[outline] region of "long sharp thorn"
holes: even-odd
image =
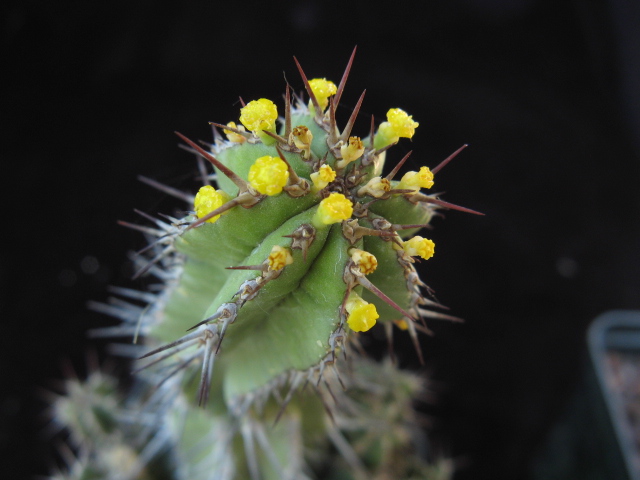
[[[451,321],[457,323],[464,323],[464,320],[458,317],[453,316],[441,313],[423,309],[419,309],[420,316],[423,317],[439,320],[446,320]]]
[[[193,326],[188,329],[187,331],[191,331],[218,318],[222,315],[223,311],[218,311],[211,316],[205,319]]]
[[[480,215],[484,215],[486,214],[477,211],[448,202],[432,197],[422,194],[417,194],[413,196],[412,195],[411,199],[427,203],[431,203],[446,208],[460,211],[473,214]]]
[[[276,145],[276,149],[281,160],[284,161],[287,166],[289,174],[289,183],[292,184],[299,184],[300,182],[300,178],[295,171],[291,166],[285,157],[281,149],[277,146]]]
[[[210,125],[226,130],[231,131],[237,134],[241,135],[246,138],[250,138],[252,137],[251,133],[234,128],[227,125],[223,125],[218,123],[213,122],[209,122]]]
[[[329,97],[329,137],[328,141],[330,145],[336,145],[339,139],[338,134],[336,116],[336,105],[334,97]]]
[[[165,232],[157,229],[152,228],[134,224],[124,221],[118,220],[117,223],[118,225],[148,234],[160,237],[165,235]]]
[[[352,66],[355,55],[356,53],[357,45],[353,50],[350,57],[342,77],[337,90],[335,97],[336,101],[336,105],[338,105],[340,101],[342,95]]]
[[[350,135],[363,101],[366,91],[364,90],[356,104],[348,121],[341,135],[341,139],[346,142]]]
[[[458,155],[461,151],[468,147],[468,144],[464,144],[438,165],[430,171],[435,175],[435,174],[439,171]]]
[[[240,177],[234,172],[223,164],[201,147],[180,133],[179,132],[175,132],[178,136],[190,146],[199,154],[209,161],[234,183],[238,186],[241,192],[248,190],[248,183]]]
[[[236,270],[248,270],[265,271],[268,269],[268,265],[261,264],[261,265],[239,266],[235,266],[225,267],[225,269]]]
[[[402,230],[418,228],[423,228],[432,229],[433,227],[432,225],[428,224],[411,224],[403,225],[393,224],[391,229],[398,231],[398,230]]]
[[[238,196],[227,202],[218,208],[209,213],[204,216],[199,218],[189,225],[185,231],[190,230],[204,223],[209,219],[226,211],[238,205],[242,205],[248,197]]]
[[[206,405],[209,396],[211,375],[215,356],[213,353],[213,347],[211,344],[211,339],[207,338],[204,353],[198,396],[198,405],[202,407]]]
[[[364,276],[360,276],[358,279],[358,283],[368,290],[380,298],[380,299],[405,316],[414,321],[417,321],[413,316],[401,307],[379,289],[374,285]]]
[[[151,356],[189,341],[197,338],[202,333],[198,332],[193,332],[190,334],[186,335],[175,341],[164,345],[157,348],[139,357],[139,359],[143,359]]]
[[[409,326],[409,333],[413,344],[418,356],[421,365],[425,365],[425,363],[422,351],[418,337],[416,331],[416,326],[412,322]]]
[[[294,55],[294,61],[297,67],[301,77],[306,90],[313,104],[315,109],[315,113],[316,117],[322,117],[322,112],[320,106],[316,97],[312,90],[305,74],[300,64]]]
[[[279,143],[286,144],[288,143],[286,139],[283,137],[275,133],[271,132],[267,130],[263,130],[262,132],[273,138],[279,142]]]
[[[375,126],[375,118],[373,114],[371,117],[370,134],[369,133],[370,144],[370,149],[374,151],[374,146]]]
[[[239,101],[243,109],[246,105],[246,104],[241,96],[239,96]]]
[[[130,373],[136,374],[152,366],[157,364],[174,355],[190,347],[199,340],[196,338],[175,347],[179,347],[172,351],[160,356],[151,362],[141,367],[137,368]]]
[[[234,321],[236,317],[232,317],[227,319],[223,322],[220,332],[219,337],[219,338],[215,352],[216,356],[218,353],[221,345],[227,329],[228,325]]]
[[[133,275],[132,279],[135,280],[139,278],[146,273],[158,262],[167,255],[173,250],[173,245],[169,245],[161,252],[153,258],[143,267],[139,270]]]
[[[285,98],[285,127],[284,136],[287,141],[289,141],[289,137],[292,131],[291,114],[290,90],[289,84],[287,81],[286,85]]]
[[[399,170],[406,161],[410,156],[412,153],[412,151],[409,151],[397,164],[391,172],[386,176],[386,180],[391,181],[395,176],[398,172]]]
[[[138,174],[138,180],[152,187],[169,195],[184,201],[187,203],[192,203],[194,197],[182,191],[169,186],[165,185],[150,178]]]

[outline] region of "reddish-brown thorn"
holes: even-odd
[[[428,224],[404,224],[406,225],[393,224],[392,227],[393,230],[402,230],[418,228],[422,228],[433,229],[432,225]]]
[[[286,83],[285,100],[285,127],[284,136],[288,143],[292,129],[291,116],[290,88],[288,82]]]
[[[235,266],[225,267],[225,269],[236,270],[250,270],[265,271],[269,268],[268,267],[267,265],[260,264],[262,265],[239,266]]]
[[[296,185],[300,183],[300,178],[292,167],[287,160],[284,155],[281,149],[277,146],[276,145],[276,149],[280,158],[287,166],[289,174],[289,182],[290,184],[294,184]]]
[[[236,128],[221,124],[213,122],[209,122],[209,124],[216,127],[221,128],[224,130],[228,130],[240,135],[241,135],[246,138],[251,138],[252,136],[250,132],[240,130]]]
[[[204,158],[210,162],[217,168],[235,184],[236,184],[241,192],[248,190],[248,183],[223,164],[197,144],[178,132],[175,132],[179,137],[195,150],[199,154]]]
[[[373,151],[374,147],[375,125],[375,118],[373,114],[371,117],[370,133],[369,135],[370,143],[370,147]]]
[[[336,104],[333,97],[329,97],[329,139],[328,141],[330,145],[335,145],[339,139],[337,135],[336,109]]]
[[[386,151],[396,145],[399,142],[394,142],[396,143],[392,143],[375,151],[375,155],[378,155]]]
[[[242,109],[243,108],[247,105],[246,104],[242,98],[243,97],[239,96],[239,100],[241,105],[242,105]]]
[[[356,53],[357,47],[356,45],[353,50],[344,72],[338,87],[337,92],[335,96],[336,100],[336,105],[339,104],[340,100],[346,84],[353,62]]]
[[[393,179],[398,172],[399,170],[406,161],[410,156],[412,153],[412,151],[409,151],[397,164],[394,168],[385,178],[389,181],[393,180]]]
[[[468,147],[468,144],[464,144],[438,165],[430,171],[435,175],[435,174],[439,171],[458,155],[461,151]]]
[[[283,144],[286,145],[288,144],[288,141],[283,137],[275,133],[271,132],[267,130],[264,130],[261,132],[273,138],[278,142]]]
[[[350,135],[363,101],[366,91],[365,89],[359,98],[359,99],[340,137],[343,141],[347,141]]]
[[[396,310],[401,313],[405,316],[414,321],[416,321],[414,317],[396,303],[379,289],[374,285],[364,276],[358,276],[358,283],[371,292],[377,296],[383,301]]]
[[[425,202],[426,203],[430,203],[446,208],[474,214],[479,215],[484,215],[486,214],[471,209],[453,204],[436,198],[421,194],[418,194],[411,197],[411,201],[417,198],[418,196],[417,201]]]
[[[464,323],[464,319],[450,315],[438,312],[431,311],[429,310],[421,309],[419,310],[421,317],[424,317],[439,320],[446,320],[451,321],[457,323]]]
[[[305,74],[300,64],[294,55],[294,62],[295,62],[301,77],[306,90],[313,104],[315,109],[315,113],[316,117],[322,117],[322,112],[320,106],[316,97],[312,90]]]
[[[240,197],[237,197],[227,202],[220,207],[216,209],[204,216],[199,218],[195,221],[189,225],[185,231],[190,230],[204,223],[209,219],[226,211],[242,203],[237,199]]]

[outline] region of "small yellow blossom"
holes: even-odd
[[[379,149],[391,144],[396,143],[400,137],[407,138],[412,138],[419,123],[414,121],[410,115],[398,108],[392,108],[387,113],[387,121],[380,124],[379,128],[376,134],[374,141],[375,148]]]
[[[324,111],[328,105],[328,98],[333,95],[337,94],[337,88],[334,83],[323,78],[322,79],[318,78],[319,79],[313,79],[309,81],[309,84],[313,93],[316,98],[321,109]],[[312,105],[311,101],[310,103],[311,107]]]
[[[371,179],[362,187],[357,192],[358,196],[363,196],[367,194],[375,198],[379,198],[386,194],[391,188],[390,182],[386,178],[382,178],[378,176]]]
[[[215,190],[215,188],[209,185],[205,186],[201,187],[196,195],[194,202],[194,209],[198,218],[201,218],[217,209],[231,199],[228,194],[221,190]],[[220,215],[217,215],[205,221],[209,223],[214,223],[219,219]]]
[[[279,271],[287,265],[293,264],[293,257],[291,253],[290,249],[278,245],[274,245],[268,257],[269,270]]]
[[[409,329],[408,322],[404,319],[400,319],[398,320],[394,320],[394,324],[401,330],[405,331]]]
[[[434,255],[435,244],[432,240],[426,239],[420,236],[415,236],[403,243],[403,248],[406,254],[413,256],[419,256],[425,260],[427,260]]]
[[[348,139],[348,143],[341,146],[340,151],[342,159],[337,162],[336,166],[340,169],[345,167],[349,163],[356,160],[361,157],[364,152],[364,145],[359,137],[352,136]]]
[[[351,292],[346,302],[345,307],[348,313],[347,322],[350,328],[354,331],[359,332],[363,332],[367,331],[375,325],[376,321],[379,317],[375,305],[367,302],[354,292]]]
[[[251,186],[256,189],[259,193],[271,196],[277,195],[282,192],[283,188],[287,183],[289,178],[289,171],[286,163],[279,157],[264,156],[257,159],[250,168],[248,175],[248,180]]]
[[[350,218],[353,212],[353,203],[342,194],[334,192],[320,202],[318,209],[312,221],[313,224],[317,227],[337,223]]]
[[[368,275],[376,270],[378,263],[376,257],[372,254],[366,251],[356,248],[352,248],[348,251],[354,263],[358,266],[360,270],[364,275]]]
[[[313,139],[313,135],[309,129],[305,125],[301,125],[294,128],[291,132],[289,136],[289,143],[293,143],[297,149],[303,150],[302,151],[305,159],[309,159],[311,151],[311,144]]]
[[[435,177],[428,167],[422,166],[418,172],[412,171],[407,172],[402,178],[396,188],[401,189],[407,189],[418,190],[421,188],[425,188],[430,189],[434,183],[433,178]]]
[[[326,187],[330,183],[336,179],[336,173],[329,165],[325,164],[319,168],[318,172],[312,173],[310,177],[313,183],[312,190],[314,193]]]
[[[223,129],[223,132],[231,142],[238,143],[242,143],[246,141],[246,137],[231,130]],[[237,130],[242,131],[246,131],[244,126],[240,125],[239,127],[235,122],[230,122],[226,125]]]
[[[276,125],[276,121],[278,117],[277,108],[273,102],[264,98],[260,98],[262,99],[250,101],[245,107],[241,108],[240,120],[247,129],[257,134],[264,130],[275,131]]]

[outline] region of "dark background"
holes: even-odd
[[[177,148],[176,129],[193,138],[211,139],[208,121],[237,121],[240,94],[246,101],[265,96],[280,103],[286,77],[297,90],[302,88],[291,57],[296,54],[309,76],[338,80],[354,45],[359,49],[340,113],[344,119],[364,87],[368,92],[355,133],[365,136],[371,113],[381,121],[389,107],[402,107],[421,123],[413,142],[404,141],[390,156],[391,162],[413,148],[412,162],[433,166],[465,142],[471,146],[437,176],[436,189],[446,192],[446,199],[487,213],[482,218],[453,211],[435,222],[436,256],[422,267],[424,279],[466,324],[433,324],[436,335],[422,342],[437,402],[428,408],[435,445],[460,463],[459,479],[527,479],[530,460],[565,404],[580,373],[586,327],[595,316],[611,308],[640,308],[639,79],[640,7],[624,1],[456,0],[445,2],[304,2],[186,2],[160,7],[154,2],[10,2],[2,7],[2,114],[3,246],[0,258],[0,447],[6,460],[2,470],[20,472],[14,479],[45,473],[52,459],[51,442],[44,437],[42,390],[50,389],[72,367],[82,375],[88,353],[103,346],[86,339],[85,330],[111,321],[85,309],[87,300],[105,300],[107,284],[132,286],[126,252],[143,246],[142,237],[115,224],[117,219],[143,223],[131,209],[171,213],[176,203],[136,181],[142,173],[177,187],[192,187],[193,157]],[[406,365],[415,365],[415,355],[409,348],[399,354]]]

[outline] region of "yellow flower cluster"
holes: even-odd
[[[245,137],[231,130],[223,129],[223,132],[231,142],[238,143],[242,143],[246,141]],[[227,126],[235,129],[241,131],[245,131],[245,127],[241,125],[239,126],[234,122],[228,122]]]
[[[277,108],[273,102],[264,98],[260,98],[262,99],[250,101],[246,106],[241,109],[240,121],[247,129],[257,134],[264,130],[275,131],[276,125],[276,121],[278,117]]]
[[[356,160],[362,156],[364,152],[364,145],[359,137],[352,136],[348,139],[348,143],[341,146],[340,152],[342,159],[337,162],[336,166],[340,169],[345,167],[349,163]]]
[[[205,186],[201,187],[196,195],[194,202],[194,209],[198,218],[201,218],[212,212],[220,207],[225,203],[231,199],[228,194],[221,190],[217,190],[213,187],[209,185]],[[209,223],[214,223],[219,219],[220,215],[217,215],[205,221]]]
[[[278,245],[274,245],[268,257],[268,264],[270,270],[279,271],[287,265],[293,264],[293,257],[289,249]]]
[[[287,184],[289,177],[288,165],[279,157],[264,156],[257,159],[250,168],[248,175],[248,180],[251,186],[256,189],[259,193],[271,196],[277,195],[282,192],[283,188]]]
[[[334,192],[320,202],[318,209],[312,221],[315,227],[319,227],[336,223],[349,219],[353,212],[353,203],[342,194]]]
[[[403,249],[405,253],[411,256],[419,256],[425,260],[427,260],[433,256],[434,254],[435,245],[433,241],[429,239],[426,239],[420,236],[415,236],[403,243]]]
[[[363,332],[367,331],[373,327],[379,317],[375,305],[367,302],[354,292],[351,292],[344,307],[348,313],[347,322],[350,328],[354,331],[359,332]]]
[[[412,171],[407,172],[402,178],[396,188],[401,189],[409,189],[418,190],[421,188],[426,188],[428,189],[432,187],[434,183],[434,175],[427,166],[422,166],[418,172]]]
[[[322,79],[318,78],[319,79],[313,79],[309,81],[309,84],[313,93],[316,98],[321,109],[324,111],[328,105],[328,98],[333,95],[337,94],[337,88],[334,83],[323,78]]]

